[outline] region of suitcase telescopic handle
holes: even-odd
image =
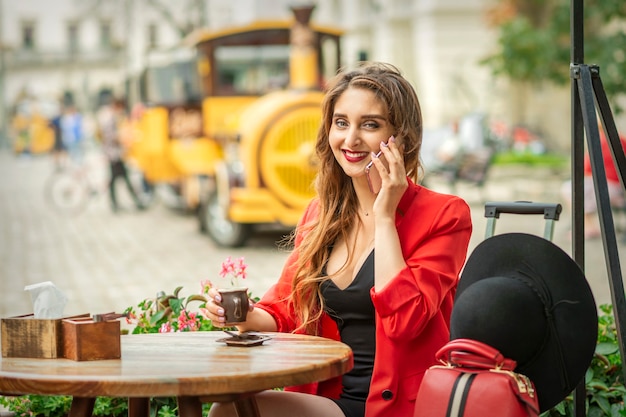
[[[537,215],[541,213],[546,221],[544,232],[544,238],[548,240],[552,241],[554,229],[554,223],[558,220],[562,210],[561,204],[557,203],[547,203],[524,201],[511,201],[507,202],[489,202],[485,203],[485,217],[488,219],[487,222],[486,238],[493,236],[495,232],[495,224],[496,220],[502,213],[519,214],[523,215],[532,214]]]

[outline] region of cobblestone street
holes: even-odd
[[[159,203],[145,211],[135,211],[129,200],[125,210],[114,215],[109,208],[108,197],[104,192],[94,198],[84,212],[70,218],[54,211],[45,203],[43,187],[46,179],[52,172],[52,159],[47,156],[17,157],[6,153],[0,153],[0,253],[0,317],[33,312],[30,296],[23,288],[27,285],[50,280],[68,296],[66,313],[101,313],[114,310],[118,312],[161,291],[172,292],[176,286],[183,286],[182,295],[199,291],[201,280],[208,279],[218,282],[221,263],[227,256],[237,257],[244,256],[248,265],[248,278],[244,281],[255,294],[261,294],[279,272],[287,253],[278,250],[274,242],[279,235],[270,235],[252,239],[247,247],[239,249],[218,249],[206,235],[200,234],[195,217],[178,211]],[[125,191],[120,182],[120,191]]]

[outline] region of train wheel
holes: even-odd
[[[201,205],[199,215],[201,216],[200,221],[201,228],[205,229],[214,242],[223,247],[239,247],[243,246],[252,233],[253,227],[251,224],[243,224],[230,221],[227,217],[224,207],[219,204],[217,192],[213,191]]]

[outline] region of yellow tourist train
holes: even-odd
[[[135,138],[129,154],[151,183],[170,183],[188,209],[197,211],[200,230],[208,234],[218,245],[231,247],[244,245],[253,232],[264,226],[293,228],[314,192],[312,184],[316,171],[314,146],[321,115],[322,87],[325,81],[337,72],[340,64],[340,29],[309,24],[312,7],[294,8],[294,19],[287,21],[258,21],[242,27],[229,28],[214,32],[198,31],[190,35],[176,57],[163,64],[150,65],[142,78],[142,88],[146,98],[145,107],[134,121]]]

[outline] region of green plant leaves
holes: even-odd
[[[497,52],[483,59],[481,63],[488,66],[496,77],[505,77],[513,80],[539,84],[545,82],[563,85],[571,81],[569,72],[571,40],[570,16],[571,8],[570,0],[551,0],[542,2],[517,1],[510,16],[498,21],[499,35]],[[626,3],[622,0],[585,0],[584,5],[584,27],[583,29],[585,62],[591,65],[599,65],[603,86],[615,112],[622,112],[617,97],[625,93],[623,86],[623,76],[626,72],[626,30],[624,23],[626,16]],[[504,7],[510,2],[500,1],[496,9]]]
[[[599,355],[608,355],[616,353],[618,353],[619,349],[619,347],[617,343],[609,342],[602,342],[597,344],[596,348],[595,353]]]
[[[206,297],[202,295],[192,295],[187,298],[187,302],[185,304],[186,307],[191,301],[199,301],[203,303],[205,303],[208,301]]]

